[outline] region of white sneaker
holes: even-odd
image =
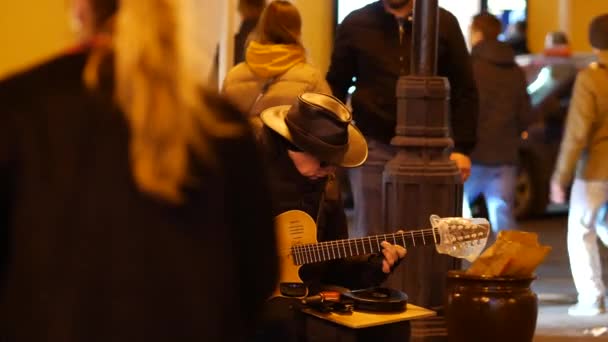
[[[605,302],[602,296],[595,301],[591,303],[584,303],[580,302],[568,308],[568,314],[571,316],[596,316],[602,314],[606,312]]]

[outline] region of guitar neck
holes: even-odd
[[[302,265],[356,256],[370,254],[381,253],[382,249],[381,242],[386,241],[394,245],[399,245],[408,248],[425,245],[434,245],[440,243],[440,237],[437,228],[429,228],[431,229],[418,230],[371,236],[360,238],[330,241],[312,244],[298,245],[292,247],[293,258],[296,265]]]

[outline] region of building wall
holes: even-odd
[[[43,60],[67,47],[74,40],[69,27],[67,5],[67,0],[2,0],[0,6],[0,78],[32,64]]]
[[[569,22],[570,36],[574,51],[589,51],[591,47],[588,41],[588,28],[591,21],[594,17],[600,14],[608,14],[608,0],[570,0],[571,4],[570,9]]]
[[[529,0],[529,44],[532,51],[537,52],[542,51],[544,44],[544,38],[547,32],[558,30],[567,32],[573,51],[590,51],[591,48],[588,42],[588,28],[589,24],[594,17],[600,14],[608,13],[608,0]]]
[[[332,40],[334,27],[334,10],[327,4],[332,4],[334,1],[326,0],[295,0],[294,2],[300,11],[303,21],[302,36],[304,44],[307,49],[308,57],[310,62],[321,70],[324,74],[328,69],[330,62],[330,57],[333,44]]]
[[[528,0],[528,44],[531,51],[538,52],[543,50],[544,42],[544,37],[548,31],[551,31],[559,29],[559,0]]]

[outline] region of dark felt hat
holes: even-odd
[[[589,39],[592,46],[597,49],[604,50],[608,49],[608,14],[605,14],[595,17],[590,25],[589,32]]]
[[[345,167],[355,167],[364,163],[367,158],[368,150],[366,140],[360,131],[353,125],[351,113],[342,102],[330,95],[309,92],[300,95],[293,105],[272,107],[265,110],[261,113],[261,118],[264,124],[302,150],[313,155],[320,160],[335,165]]]

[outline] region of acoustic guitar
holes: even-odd
[[[281,296],[301,298],[307,296],[308,291],[299,276],[299,270],[302,265],[315,263],[367,254],[381,253],[382,249],[381,242],[386,241],[394,245],[399,245],[408,248],[427,245],[435,245],[437,252],[455,257],[467,259],[472,261],[480,254],[486,244],[490,228],[489,222],[485,219],[479,218],[468,219],[455,217],[447,218],[441,218],[435,215],[430,218],[432,228],[417,230],[400,231],[396,233],[340,240],[317,242],[317,230],[315,222],[307,213],[297,210],[290,210],[275,217],[275,224],[279,262],[279,284],[270,298]]]

